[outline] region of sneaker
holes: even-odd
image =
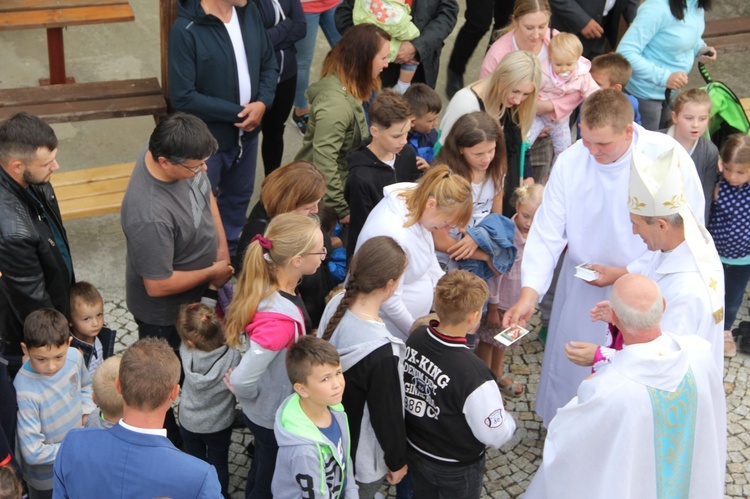
[[[297,128],[303,137],[306,133],[309,117],[309,112],[302,115],[298,115],[294,112],[292,112],[292,119]]]

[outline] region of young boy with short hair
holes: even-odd
[[[632,68],[628,60],[622,55],[616,52],[611,52],[595,57],[591,62],[590,76],[594,79],[601,89],[613,88],[622,92],[632,75]],[[625,94],[633,106],[635,114],[634,121],[641,126],[641,120],[638,100],[633,96],[625,92]]]
[[[71,287],[70,296],[70,330],[73,337],[71,345],[79,350],[82,354],[86,365],[90,372],[94,373],[102,362],[113,354],[116,333],[104,325],[104,305],[102,297],[96,287],[86,281],[78,281]]]
[[[86,416],[95,408],[91,396],[91,376],[78,350],[69,347],[71,339],[66,317],[55,309],[40,309],[29,314],[24,323],[24,340],[21,345],[26,360],[14,379],[18,408],[17,437],[21,467],[32,498],[46,498],[52,496],[53,478],[53,465],[62,440],[71,429],[82,427]]]
[[[347,155],[349,170],[344,191],[344,195],[350,209],[350,222],[347,249],[347,255],[349,259],[353,256],[358,236],[371,210],[384,197],[383,188],[397,182],[415,182],[421,174],[416,165],[416,157],[412,148],[407,147],[407,136],[411,128],[411,111],[404,97],[388,89],[380,92],[373,100],[369,108],[371,141],[367,144],[362,144]]]
[[[116,381],[118,377],[121,358],[120,356],[113,356],[105,360],[96,370],[93,376],[93,391],[92,398],[97,407],[88,417],[84,426],[88,428],[95,428],[108,429],[117,424],[122,417],[123,409],[123,400],[121,395],[116,388]]]
[[[287,373],[296,393],[288,397],[277,410],[274,431],[279,447],[275,468],[285,472],[273,474],[272,494],[277,497],[317,497],[357,499],[358,490],[354,477],[350,452],[350,437],[347,418],[341,403],[345,383],[338,352],[329,342],[312,336],[303,336],[299,341],[289,347],[286,356]]]
[[[423,171],[429,168],[434,158],[434,148],[438,141],[438,133],[436,129],[439,115],[442,109],[442,99],[436,91],[424,83],[418,83],[411,86],[403,95],[412,111],[412,126],[407,139],[409,144],[417,154],[417,167]]]
[[[506,412],[494,373],[478,358],[466,344],[466,335],[474,331],[480,323],[483,307],[489,296],[488,285],[473,273],[455,269],[439,279],[435,290],[434,305],[439,321],[432,320],[429,326],[418,327],[406,341],[404,374],[406,435],[409,444],[408,463],[412,475],[415,497],[447,497],[480,498],[485,470],[485,446],[498,448],[512,438],[516,425],[511,415]],[[464,478],[459,485],[455,479],[458,474]]]

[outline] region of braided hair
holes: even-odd
[[[395,281],[399,279],[403,273],[407,263],[406,254],[399,244],[389,236],[376,236],[366,241],[354,255],[345,287],[345,293],[326,328],[322,338],[329,341],[344,314],[354,302],[360,294],[366,295],[386,286],[391,280]]]

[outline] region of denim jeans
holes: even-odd
[[[725,283],[725,316],[724,329],[729,330],[731,329],[738,313],[738,311],[742,303],[747,285],[750,278],[750,265],[734,265],[723,263]]]
[[[305,95],[307,89],[309,84],[310,74],[310,68],[313,58],[319,26],[322,30],[328,42],[330,47],[333,47],[341,37],[335,26],[334,15],[337,6],[335,6],[326,11],[317,13],[305,13],[307,28],[306,36],[296,43],[298,69],[294,107],[298,109],[305,109],[309,105]]]
[[[239,145],[224,151],[219,151],[209,157],[206,163],[208,168],[207,174],[217,203],[229,248],[230,255],[234,254],[240,234],[245,222],[249,203],[253,192],[257,159],[258,135],[250,137],[243,135],[242,140],[242,149]]]
[[[224,430],[212,433],[193,433],[183,427],[179,428],[183,439],[184,451],[188,454],[207,462],[215,467],[217,472],[223,496],[229,499],[228,490],[229,473],[228,464],[228,454],[231,440],[232,430],[231,426]]]
[[[248,473],[245,495],[245,499],[272,499],[271,485],[274,473],[278,448],[273,429],[269,429],[258,425],[254,423],[243,414],[243,418],[245,423],[252,433],[254,437],[254,444],[255,448],[251,466]]]
[[[410,448],[407,459],[413,482],[414,499],[480,499],[485,470],[485,456],[476,462],[464,465],[458,464],[443,464],[430,460],[414,450]]]

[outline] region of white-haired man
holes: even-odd
[[[662,331],[660,323],[665,302],[655,282],[640,274],[628,274],[615,281],[610,299],[611,320],[623,334],[624,348],[610,362],[580,384],[577,396],[558,412],[550,424],[544,447],[543,462],[525,495],[526,499],[554,498],[558,499],[631,498],[647,499],[660,497],[711,498],[723,497],[726,447],[726,405],[722,382],[707,342],[694,335],[675,335]]]

